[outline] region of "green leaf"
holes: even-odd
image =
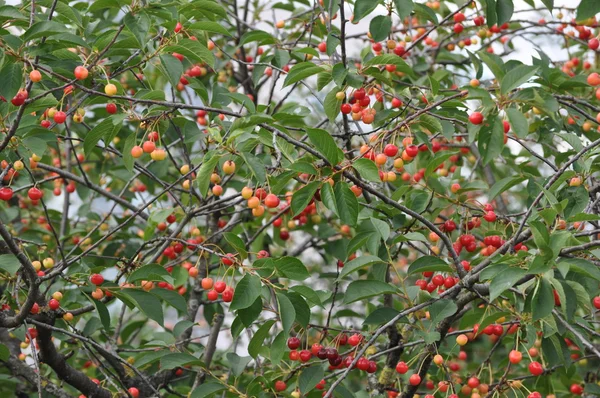
[[[391,17],[386,15],[381,15],[373,18],[370,23],[369,27],[369,31],[371,34],[374,41],[378,42],[386,40],[391,31],[392,23]]]
[[[181,336],[184,332],[195,325],[195,323],[188,320],[182,320],[177,323],[173,329],[173,335],[177,337]]]
[[[326,115],[331,122],[333,122],[341,111],[341,107],[343,100],[337,99],[336,95],[340,90],[336,87],[331,91],[329,92],[325,98],[324,103],[324,110]]]
[[[0,9],[0,20],[2,21],[11,19],[12,21],[13,19],[20,20],[25,20],[28,18],[27,17],[18,11],[18,9],[12,6],[1,6]]]
[[[588,278],[592,278],[600,282],[600,271],[597,266],[590,262],[586,260],[577,258],[561,258],[558,262],[559,268],[563,267],[567,270],[562,275],[566,277],[567,273],[571,271],[579,274],[583,275]]]
[[[529,132],[529,127],[528,122],[525,116],[518,109],[514,108],[509,108],[505,110],[510,122],[512,132],[516,134],[520,138],[526,138]]]
[[[271,328],[274,324],[276,320],[268,320],[260,326],[250,341],[248,345],[248,351],[251,356],[256,359],[258,356],[263,345],[264,341],[268,336]]]
[[[349,284],[346,290],[343,301],[345,305],[356,301],[386,294],[394,294],[398,292],[395,287],[387,283],[376,280],[356,280]]]
[[[400,19],[404,19],[405,17],[409,16],[414,8],[414,4],[412,0],[394,0],[394,4],[396,8],[396,11]]]
[[[168,46],[164,48],[164,52],[173,53],[173,52],[181,54],[193,62],[205,62],[210,66],[214,68],[215,59],[214,56],[210,50],[199,42],[194,40],[188,39],[182,39],[176,44]]]
[[[157,289],[152,289],[151,293],[167,303],[168,304],[182,312],[187,312],[187,305],[186,301],[183,296],[181,296],[177,291],[160,288]]]
[[[309,77],[318,73],[324,72],[325,70],[319,66],[311,62],[302,62],[293,66],[287,74],[284,83],[283,87],[286,87],[295,83],[303,80]]]
[[[264,31],[260,30],[252,30],[245,33],[242,37],[240,41],[240,46],[252,42],[258,42],[262,45],[270,44],[274,44],[278,41],[270,34]]]
[[[535,75],[539,68],[538,66],[519,65],[507,72],[502,80],[500,88],[502,94],[506,94],[510,92],[524,83],[528,81],[531,77]]]
[[[233,352],[229,352],[225,355],[229,364],[229,368],[230,368],[234,376],[238,377],[237,376],[241,375],[248,364],[253,358],[249,356],[242,357]]]
[[[135,270],[127,279],[129,282],[133,282],[141,280],[156,281],[164,281],[173,284],[174,281],[170,273],[163,267],[157,264],[149,264]]]
[[[57,34],[64,33],[70,33],[65,25],[58,22],[52,21],[42,21],[34,24],[22,35],[21,39],[25,42],[38,38],[43,37],[50,37]]]
[[[12,254],[4,254],[0,256],[0,269],[5,271],[14,276],[19,269],[21,265],[17,257]]]
[[[100,140],[101,139],[105,139],[107,143],[109,137],[114,137],[120,128],[120,124],[115,126],[110,118],[107,118],[92,128],[86,135],[84,139],[84,151],[86,158],[90,153],[93,150]]]
[[[492,279],[490,285],[490,301],[494,300],[502,294],[508,289],[512,287],[517,281],[527,274],[527,271],[519,268],[507,266],[505,270],[501,272]]]
[[[431,323],[435,325],[437,324],[446,318],[453,315],[457,312],[458,308],[454,302],[450,300],[444,299],[445,300],[440,300],[431,305],[429,309]]]
[[[561,191],[558,197],[558,201],[568,200],[566,207],[564,209],[564,214],[565,218],[569,218],[572,216],[583,212],[589,202],[589,194],[585,187],[581,186],[576,187],[569,187]]]
[[[500,82],[502,81],[506,73],[504,64],[501,58],[493,54],[490,54],[484,51],[479,51],[477,54],[481,60],[485,63],[492,72],[497,80]]]
[[[600,12],[600,2],[593,0],[581,0],[577,8],[576,13],[576,20],[579,22],[593,17]]]
[[[162,325],[164,324],[164,320],[162,306],[158,298],[152,294],[149,293],[142,290],[132,289],[124,289],[123,291],[114,294],[118,297],[122,295],[133,300],[138,308],[151,319]]]
[[[414,74],[412,68],[405,62],[403,58],[394,54],[384,54],[373,57],[363,64],[365,68],[372,66],[387,65],[396,65],[396,70],[405,73],[412,75]]]
[[[230,37],[232,36],[229,31],[225,28],[219,23],[211,21],[199,21],[189,25],[188,29],[193,30],[198,30],[210,32],[215,33],[219,33]]]
[[[336,204],[341,222],[351,226],[355,226],[357,222],[359,210],[359,204],[357,198],[349,187],[347,183],[339,182],[334,185],[334,192]]]
[[[332,69],[331,76],[333,80],[336,84],[337,86],[342,87],[348,74],[348,71],[344,66],[342,62],[335,64],[333,68]]]
[[[294,216],[300,214],[309,204],[313,199],[315,194],[321,185],[321,181],[314,181],[309,183],[295,192],[292,197],[291,204],[291,209]]]
[[[503,124],[499,117],[496,117],[490,120],[490,126],[485,126],[480,130],[478,140],[478,149],[482,156],[483,165],[486,165],[490,162],[497,159],[501,152],[504,146],[504,139]]]
[[[0,76],[2,76],[2,84],[0,84],[0,95],[4,97],[8,102],[16,95],[20,88],[23,80],[23,64],[16,62],[8,61],[10,62],[6,63],[0,71]]]
[[[190,398],[207,398],[213,396],[215,393],[223,391],[227,389],[227,386],[225,385],[214,382],[209,382],[211,383],[206,383],[202,384],[195,388],[191,394]]]
[[[374,182],[381,182],[379,174],[379,170],[376,164],[372,160],[364,158],[359,158],[361,159],[356,160],[352,165],[358,172],[363,179]]]
[[[457,152],[445,151],[436,153],[434,157],[429,162],[426,168],[425,175],[426,178],[430,176],[437,168],[452,156],[457,154]]]
[[[282,323],[283,331],[287,334],[293,325],[295,321],[296,317],[296,312],[294,307],[289,298],[283,294],[276,294],[279,305],[279,310],[280,318]]]
[[[488,200],[492,201],[495,197],[511,188],[512,187],[524,181],[524,177],[520,176],[513,176],[511,177],[507,177],[503,179],[496,182],[490,189],[488,193]]]
[[[204,197],[207,195],[210,183],[210,178],[215,168],[219,161],[220,156],[214,152],[209,151],[205,156],[202,164],[198,172],[197,176],[198,189],[201,195]]]
[[[486,20],[489,27],[491,27],[497,23],[496,1],[497,0],[485,0],[485,4]]]
[[[261,294],[261,281],[259,277],[249,273],[246,273],[242,279],[238,283],[236,287],[234,296],[229,309],[233,311],[247,308],[251,306]]]
[[[368,315],[366,319],[364,320],[363,325],[381,325],[386,323],[393,319],[393,318],[399,314],[398,310],[388,307],[380,307]]]
[[[146,13],[141,12],[134,15],[132,13],[128,13],[124,18],[123,21],[128,30],[133,34],[141,49],[145,48],[148,42],[147,37],[150,27],[151,23],[150,19]]]
[[[370,14],[380,3],[380,0],[356,0],[354,7],[354,14],[353,23],[355,24],[359,22],[363,18]]]
[[[417,15],[421,18],[423,18],[432,22],[437,25],[438,23],[438,19],[435,13],[431,8],[426,6],[426,5],[418,3],[414,3],[414,10]]]
[[[176,58],[169,54],[163,54],[159,56],[161,65],[164,70],[163,72],[168,79],[174,89],[178,84],[183,73],[183,66],[181,62]]]
[[[453,271],[452,267],[445,262],[441,259],[437,257],[431,256],[422,256],[409,265],[407,272],[409,276],[415,273],[420,273],[428,271],[449,272]]]
[[[10,355],[10,350],[5,345],[1,344],[0,345],[0,359],[1,361],[5,361],[9,359]]]
[[[541,0],[543,4],[547,7],[550,12],[552,12],[554,5],[554,0]]]
[[[308,367],[303,369],[298,379],[299,390],[301,394],[305,394],[312,390],[323,379],[324,375],[324,369],[319,365]]]
[[[323,204],[337,216],[339,217],[339,213],[333,189],[330,184],[326,183],[322,185],[320,190],[321,200]]]
[[[190,354],[179,352],[181,353],[172,353],[165,355],[160,359],[160,363],[161,369],[165,370],[178,368],[186,365],[193,364],[200,364],[201,362],[199,359]]]
[[[274,261],[274,266],[275,268],[281,276],[290,279],[300,281],[307,279],[310,275],[307,270],[303,263],[298,259],[294,257],[282,257]]]
[[[372,265],[382,263],[386,263],[377,256],[369,255],[361,255],[350,261],[345,264],[337,280],[339,280],[352,273],[368,265]]]
[[[129,172],[133,172],[134,164],[135,160],[131,154],[131,150],[136,144],[136,134],[132,132],[125,141],[123,151],[123,162],[126,168]]]
[[[496,8],[497,22],[496,22],[499,26],[505,23],[510,21],[512,15],[514,10],[513,0],[497,0]]]
[[[318,152],[322,154],[327,160],[331,165],[337,165],[343,158],[343,152],[339,148],[335,142],[334,138],[325,130],[321,129],[317,129],[307,128],[306,131],[310,141],[314,145]]]
[[[553,289],[549,281],[548,281],[543,277],[538,279],[538,282],[534,291],[532,299],[532,314],[534,322],[547,316],[551,314],[555,304],[554,301]]]
[[[223,236],[228,243],[239,253],[242,259],[242,260],[248,257],[248,254],[246,250],[244,241],[236,234],[231,232],[227,232],[223,234]]]

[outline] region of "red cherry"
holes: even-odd
[[[43,192],[39,189],[35,187],[33,187],[29,189],[28,193],[28,197],[32,200],[38,200],[42,198],[43,194]]]
[[[54,115],[54,117],[53,118],[55,123],[60,124],[64,123],[66,119],[66,113],[62,111],[57,111]]]
[[[415,145],[409,145],[406,149],[406,154],[412,158],[416,157],[419,151],[418,147]]]
[[[35,314],[39,313],[39,307],[38,303],[34,303],[30,311],[31,314]]]
[[[297,337],[290,337],[287,342],[287,344],[288,348],[294,350],[300,347],[301,342],[299,338]]]
[[[223,257],[221,258],[221,262],[225,265],[230,266],[234,264],[234,256],[232,253],[228,253]]]
[[[322,42],[318,44],[318,50],[323,53],[325,53],[327,50],[327,44],[326,42]]]
[[[280,200],[276,195],[272,194],[268,194],[265,199],[264,201],[265,205],[269,208],[275,208],[280,204]]]
[[[593,299],[593,304],[596,309],[600,310],[600,296],[598,296]]]
[[[108,103],[107,105],[106,103],[106,109],[107,113],[111,114],[115,114],[117,112],[117,108],[116,104],[112,103]]]
[[[175,34],[176,33],[179,33],[182,29],[182,24],[179,22],[178,21],[174,29]]]
[[[285,390],[287,387],[285,382],[280,380],[279,380],[277,381],[276,381],[274,386],[276,391],[280,392]]]
[[[77,66],[74,71],[75,78],[78,80],[84,80],[88,77],[89,73],[89,72],[86,67],[81,66]]]
[[[357,346],[360,342],[362,340],[362,336],[359,334],[354,334],[348,338],[348,343],[352,346]]]
[[[539,392],[535,391],[529,394],[527,398],[542,398],[542,396]]]
[[[227,286],[226,286],[225,282],[221,281],[219,281],[214,284],[214,288],[217,293],[221,293],[225,290]]]
[[[310,351],[306,350],[302,350],[301,352],[300,350],[300,355],[299,357],[301,362],[307,362],[311,359],[312,355]]]
[[[413,386],[418,386],[421,382],[421,376],[418,374],[412,374],[409,379],[409,383]]]
[[[97,286],[101,285],[104,281],[104,277],[100,274],[94,274],[90,276],[90,282],[93,284]]]
[[[387,144],[384,149],[384,154],[389,157],[393,157],[397,155],[398,151],[398,147],[396,145],[392,144]]]
[[[460,23],[465,21],[466,20],[466,16],[461,12],[457,12],[453,17],[454,22],[456,23]]]
[[[223,301],[228,303],[232,301],[234,295],[234,291],[233,288],[229,287],[228,286],[222,294],[222,297]]]
[[[133,387],[132,387],[128,389],[129,394],[134,398],[138,398],[139,396],[139,390],[137,388]]]
[[[393,108],[400,108],[403,104],[403,103],[400,99],[396,98],[393,98],[391,102],[392,109]]]
[[[522,354],[521,352],[516,350],[512,350],[509,354],[509,361],[513,364],[518,364],[522,359]]]
[[[600,46],[600,42],[597,38],[593,38],[588,41],[588,45],[589,49],[593,50],[597,50]]]
[[[0,188],[0,200],[7,201],[11,199],[13,195],[13,190],[9,187],[4,187]]]
[[[396,371],[400,374],[404,374],[408,371],[408,367],[406,363],[402,361],[396,365]]]
[[[453,28],[453,30],[455,34],[459,34],[463,32],[464,28],[464,26],[462,24],[458,23],[456,23]]]
[[[207,294],[207,296],[208,300],[213,301],[217,300],[218,296],[218,292],[215,290],[210,290]]]
[[[57,310],[60,306],[60,305],[59,301],[55,299],[50,299],[48,303],[50,309],[53,310]]]
[[[52,123],[48,120],[42,120],[40,124],[43,128],[50,128],[51,124]]]
[[[583,391],[583,387],[581,385],[577,384],[573,384],[570,386],[570,390],[572,394],[578,395],[582,395]]]
[[[478,112],[473,112],[469,117],[469,121],[473,124],[478,125],[482,123],[484,118],[482,113]]]
[[[494,211],[488,211],[483,217],[486,221],[491,222],[495,222],[497,218],[497,217]]]
[[[369,367],[369,360],[363,357],[358,360],[357,365],[356,365],[359,370],[366,371]]]
[[[538,376],[544,373],[544,371],[543,367],[540,362],[535,361],[533,362],[531,362],[528,367],[531,374],[535,376]]]
[[[345,103],[341,105],[341,112],[344,114],[350,114],[352,110],[351,104]]]

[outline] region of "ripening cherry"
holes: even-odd
[[[50,128],[51,124],[51,122],[50,121],[45,119],[46,120],[42,120],[40,124],[43,128]]]
[[[512,350],[509,354],[509,361],[513,364],[519,364],[522,359],[522,354],[520,351],[516,350]]]
[[[464,334],[460,334],[456,339],[456,343],[460,346],[462,346],[466,345],[468,341],[468,337]]]
[[[465,21],[466,19],[465,13],[459,12],[455,14],[454,13],[453,19],[455,23],[460,23]]]
[[[486,221],[491,222],[495,222],[497,218],[497,217],[494,211],[488,211],[483,217]]]
[[[30,80],[35,83],[36,83],[42,80],[42,76],[40,72],[37,70],[32,70],[29,75]]]
[[[345,103],[343,104],[342,104],[340,109],[343,114],[350,114],[352,111],[352,106],[350,104],[346,103]]]
[[[104,90],[106,95],[110,96],[113,96],[117,94],[117,89],[116,85],[110,83],[106,85]]]
[[[34,303],[31,308],[30,312],[31,314],[35,314],[39,313],[39,307],[38,303]]]
[[[268,251],[264,250],[260,250],[257,254],[257,258],[260,259],[262,259],[270,257],[270,255]]]
[[[544,370],[542,364],[536,361],[529,363],[528,368],[530,373],[535,376],[538,376],[544,373]]]
[[[234,173],[236,169],[236,166],[234,162],[230,160],[227,160],[223,165],[222,169],[224,173],[229,175]]]
[[[144,151],[142,148],[142,147],[135,145],[131,150],[131,154],[133,158],[138,158],[142,156],[144,152]]]
[[[473,388],[477,388],[480,384],[480,380],[476,377],[472,377],[468,379],[467,384],[469,387]]]
[[[311,359],[312,355],[312,353],[308,350],[302,350],[301,352],[300,350],[300,355],[299,357],[301,362],[307,362]]]
[[[145,153],[151,153],[156,149],[156,145],[153,141],[149,140],[148,140],[143,143],[142,148]]]
[[[268,194],[264,200],[264,204],[269,208],[275,208],[280,205],[280,200],[276,195],[271,193],[272,194]]]
[[[139,391],[136,387],[132,387],[128,389],[129,394],[134,398],[138,398],[139,396]]]
[[[176,33],[179,33],[182,29],[182,24],[179,22],[178,21],[174,29],[175,34]]]
[[[360,334],[356,333],[357,334],[354,334],[348,338],[348,344],[350,344],[352,346],[356,346],[361,343],[362,337]]]
[[[463,32],[464,28],[464,27],[461,23],[457,23],[453,26],[453,30],[455,34],[459,34]]]
[[[209,290],[213,287],[214,283],[212,278],[210,278],[206,277],[208,278],[203,278],[201,282],[201,285],[204,290]]]
[[[599,310],[600,310],[600,296],[596,296],[598,297],[594,297],[593,302],[594,307]]]
[[[526,397],[529,398],[542,398],[542,396],[539,392],[535,391],[533,392],[532,392]]]
[[[149,154],[154,161],[161,161],[165,159],[167,155],[165,150],[161,148],[157,148]]]
[[[592,86],[596,86],[600,85],[600,76],[598,73],[594,72],[587,76],[587,83],[591,85]]]
[[[448,220],[444,222],[443,227],[444,231],[447,232],[451,232],[455,230],[456,228],[456,223],[452,220]]]
[[[224,257],[221,258],[221,261],[224,265],[229,266],[233,265],[234,263],[235,256],[231,253],[227,253]]]
[[[88,77],[89,73],[88,69],[83,66],[77,66],[74,70],[74,74],[76,79],[79,80],[84,80]]]
[[[37,187],[33,187],[28,190],[28,197],[32,200],[38,200],[42,198],[43,194],[43,192],[39,189]]]
[[[472,124],[479,125],[483,122],[484,118],[482,113],[478,112],[474,112],[469,116],[469,120]]]
[[[229,287],[228,286],[222,294],[222,297],[223,301],[228,303],[232,301],[234,293],[234,292],[233,288]]]
[[[325,53],[327,50],[327,44],[326,42],[322,42],[318,44],[318,49],[321,53]]]
[[[104,281],[104,277],[100,274],[94,274],[90,276],[90,282],[93,284],[97,286],[101,285]]]
[[[600,46],[600,42],[597,38],[593,38],[588,41],[588,45],[589,49],[596,51]]]
[[[419,151],[418,147],[415,145],[408,145],[405,150],[407,155],[411,158],[412,158],[416,157]]]
[[[393,98],[391,102],[392,109],[393,108],[399,108],[403,106],[403,102],[399,99],[397,98]]]
[[[384,154],[389,157],[394,157],[396,156],[398,152],[398,148],[396,145],[392,144],[387,144],[384,149]]]

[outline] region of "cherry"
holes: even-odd
[[[419,151],[418,147],[415,145],[409,145],[405,150],[408,156],[412,158],[416,157]]]
[[[60,306],[60,305],[59,301],[55,299],[50,299],[48,303],[50,309],[53,310],[57,310]]]
[[[408,370],[409,369],[406,363],[402,361],[396,365],[396,371],[400,374],[405,374]]]
[[[399,108],[403,106],[403,101],[397,98],[393,98],[391,102],[392,109],[393,108]]]
[[[466,16],[461,12],[457,12],[453,17],[454,22],[456,23],[460,23],[465,21],[466,20]]]
[[[480,382],[478,378],[476,377],[472,377],[468,379],[467,384],[469,387],[473,388],[477,388],[480,384]]]
[[[600,310],[600,296],[596,296],[598,297],[594,297],[593,302],[594,307],[599,310]]]
[[[521,352],[516,350],[512,350],[509,354],[509,361],[513,364],[518,364],[522,359],[522,354]]]
[[[310,351],[306,350],[302,350],[301,352],[300,350],[300,361],[303,362],[307,362],[311,359],[312,355]]]
[[[398,147],[396,145],[392,144],[387,144],[384,149],[384,154],[389,157],[393,157],[397,155],[398,151]]]
[[[7,201],[11,199],[13,195],[13,191],[12,188],[8,187],[3,187],[1,188],[0,189],[0,200]]]
[[[66,118],[66,113],[62,111],[58,111],[54,114],[53,118],[54,122],[58,124],[61,124],[65,122]]]
[[[90,277],[90,282],[94,285],[98,286],[102,284],[104,281],[104,277],[100,274],[92,274]]]
[[[52,123],[48,120],[42,120],[40,124],[42,127],[46,128],[50,128],[51,124]]]
[[[284,381],[280,380],[278,380],[277,382],[276,380],[274,387],[277,392],[279,392],[284,391],[287,387],[286,383]]]
[[[275,208],[280,205],[280,200],[276,195],[272,194],[268,194],[265,199],[264,202],[265,205],[269,208]]]
[[[139,396],[139,390],[137,388],[133,387],[132,387],[128,389],[129,394],[134,398],[138,398]]]
[[[214,284],[214,288],[217,293],[221,293],[225,290],[227,286],[226,286],[225,282],[221,281],[219,281]]]
[[[597,50],[600,46],[600,42],[597,38],[593,38],[588,41],[588,45],[589,49],[593,50]]]
[[[327,44],[326,42],[322,42],[317,45],[318,49],[321,53],[325,53],[327,50]]]
[[[312,355],[317,356],[317,355],[323,347],[322,345],[318,343],[314,343],[311,347],[311,351]]]
[[[542,398],[542,396],[539,392],[535,391],[533,392],[532,392],[526,397],[529,398]]]
[[[224,302],[228,302],[227,303],[232,301],[234,295],[234,291],[233,288],[229,287],[228,286],[222,294],[222,298]]]
[[[131,150],[131,154],[133,158],[138,158],[142,156],[144,152],[144,151],[142,148],[142,147],[135,145]]]
[[[234,256],[232,253],[228,253],[223,257],[221,258],[221,262],[225,265],[230,266],[234,264]]]
[[[38,303],[34,303],[32,306],[31,310],[30,311],[31,314],[35,314],[39,313],[39,307]]]
[[[89,72],[86,67],[81,66],[77,66],[74,71],[75,78],[78,80],[84,80],[88,77],[89,73]]]
[[[287,342],[287,344],[288,348],[294,350],[300,347],[301,342],[299,338],[297,337],[290,337]]]
[[[359,359],[356,365],[359,370],[366,371],[369,367],[369,360],[363,357]]]
[[[362,336],[359,334],[354,334],[348,338],[348,343],[352,346],[356,346],[361,343],[359,342],[362,340]]]
[[[316,354],[317,357],[322,360],[327,359],[327,349],[323,347],[322,346]]]
[[[539,362],[535,361],[533,362],[531,362],[528,366],[529,371],[532,375],[537,376],[542,375],[544,372],[543,366]]]
[[[37,70],[32,70],[29,75],[31,81],[35,83],[40,81],[42,80],[42,76],[40,72]]]
[[[210,290],[207,294],[207,296],[208,300],[213,301],[217,300],[218,296],[218,292],[215,290]]]
[[[572,384],[570,387],[570,392],[573,394],[578,395],[582,395],[583,391],[583,387],[581,385],[577,384]]]
[[[115,103],[107,103],[106,105],[106,109],[107,113],[111,114],[115,114],[117,111],[117,107]]]
[[[28,190],[28,197],[32,200],[38,200],[42,198],[43,194],[43,192],[39,189],[37,187],[33,187]]]
[[[174,29],[175,34],[176,33],[179,33],[182,29],[182,24],[179,22],[178,21]]]
[[[343,104],[342,104],[340,109],[343,114],[350,114],[352,112],[352,108],[350,104],[346,103],[345,103]]]
[[[482,217],[488,222],[495,222],[497,218],[497,217],[494,211],[489,211]]]
[[[457,23],[453,26],[453,30],[455,34],[459,34],[463,32],[464,28],[463,24]]]
[[[206,277],[208,278],[203,278],[201,282],[201,285],[204,290],[210,290],[213,286],[213,280],[214,279]]]
[[[446,232],[451,232],[455,230],[456,228],[456,223],[452,220],[447,220],[443,225],[443,230]]]
[[[409,383],[413,386],[418,386],[421,382],[421,377],[420,375],[415,373],[416,374],[411,375],[409,379]]]
[[[469,121],[473,124],[478,125],[482,123],[484,118],[482,113],[478,112],[473,112],[469,117]]]

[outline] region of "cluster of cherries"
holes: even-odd
[[[139,158],[145,153],[149,154],[153,161],[160,161],[165,159],[167,155],[166,151],[161,148],[157,148],[156,144],[159,140],[159,135],[157,131],[153,131],[148,134],[148,139],[142,143],[142,146],[135,145],[131,150],[131,154],[133,158]]]

